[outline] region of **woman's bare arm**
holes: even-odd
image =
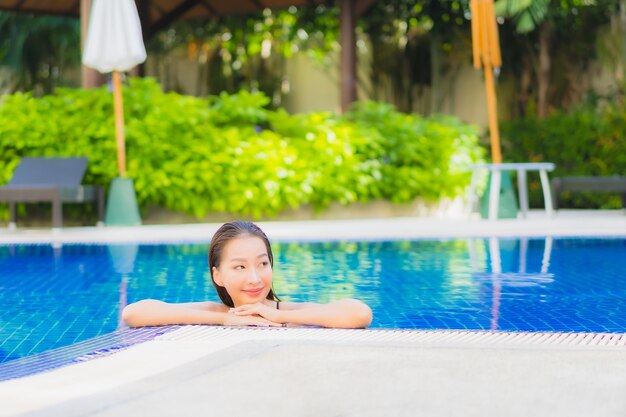
[[[280,326],[261,317],[247,317],[243,319],[227,312],[227,307],[218,305],[210,302],[173,304],[151,299],[146,299],[126,306],[121,314],[125,323],[132,327],[175,325],[190,325],[197,324],[238,326],[239,325],[262,326]]]
[[[236,315],[245,316],[256,314],[274,322],[281,323],[308,325],[313,325],[332,328],[366,328],[371,324],[372,318],[372,311],[366,304],[358,300],[352,299],[346,299],[325,304],[307,303],[281,303],[280,311],[261,303],[247,305],[236,308],[232,310]]]

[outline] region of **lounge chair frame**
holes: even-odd
[[[9,203],[10,217],[9,227],[16,227],[16,203],[48,202],[52,204],[52,228],[62,228],[62,203],[81,203],[94,201],[97,205],[98,221],[101,225],[104,217],[104,190],[98,186],[80,184],[87,165],[87,158],[30,158],[24,157],[20,162],[14,173],[12,178],[8,185],[0,188],[0,202]]]
[[[626,177],[620,176],[594,177],[586,176],[578,176],[574,177],[561,177],[553,178],[551,183],[553,203],[555,210],[558,206],[558,195],[562,192],[568,191],[579,192],[587,191],[592,192],[616,192],[621,193],[622,199],[622,207],[626,208]]]

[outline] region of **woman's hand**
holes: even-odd
[[[268,327],[279,327],[283,325],[266,319],[258,315],[237,315],[229,311],[224,319],[223,326],[245,326]]]
[[[242,305],[238,307],[229,309],[229,312],[239,317],[255,317],[255,315],[275,323],[282,323],[280,316],[280,311],[274,308],[268,306],[263,303],[257,303],[251,304]]]

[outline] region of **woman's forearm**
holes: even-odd
[[[360,301],[352,299],[347,299],[325,304],[314,305],[299,309],[281,311],[280,316],[280,322],[305,325],[315,325],[324,327],[341,328],[365,328],[369,326],[372,320],[372,311],[367,305]]]
[[[220,325],[224,324],[226,313],[195,309],[181,305],[171,304],[156,300],[147,299],[129,305],[124,308],[122,315],[124,322],[132,327],[174,325],[209,324]]]

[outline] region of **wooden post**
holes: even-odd
[[[82,64],[82,69],[81,73],[82,77],[82,88],[91,88],[98,87],[104,84],[105,80],[103,75],[97,71]],[[92,0],[80,0],[81,37],[81,50],[84,50],[91,11]]]
[[[497,114],[497,102],[495,89],[494,72],[494,67],[501,67],[502,64],[501,57],[498,32],[493,5],[493,0],[471,0],[470,5],[472,17],[472,31],[473,63],[476,69],[483,67],[485,75],[485,84],[488,112],[491,148],[492,159],[493,163],[501,163],[502,159]]]
[[[149,36],[152,32],[151,26],[150,11],[152,0],[136,0],[136,4],[141,25],[142,29],[142,35],[144,43],[147,43],[149,39]],[[138,77],[146,77],[146,71],[145,62],[140,64],[134,68],[130,71],[130,75]]]
[[[356,87],[356,47],[355,24],[355,7],[354,0],[341,0],[341,14],[340,18],[341,30],[341,108],[342,112],[346,112],[357,98]]]
[[[125,147],[124,122],[121,74],[119,71],[113,71],[112,75],[113,77],[114,112],[117,149],[118,168],[121,177],[126,177],[125,168]]]
[[[491,149],[492,159],[493,163],[501,163],[502,161],[499,133],[499,129],[497,117],[497,102],[493,72],[493,69],[490,65],[486,64],[484,68],[485,76],[485,82],[487,101],[489,122]]]
[[[626,86],[626,0],[620,0],[619,11],[619,32],[621,35],[621,55],[620,60],[622,68],[621,81],[622,85],[618,87],[622,88],[622,94]]]

